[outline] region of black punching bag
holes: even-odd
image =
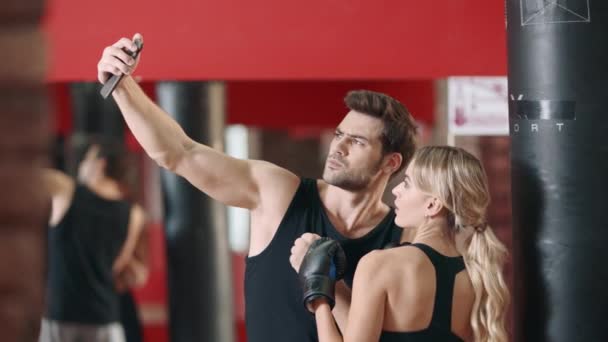
[[[608,341],[608,164],[608,0],[507,0],[507,19],[509,70],[509,103],[513,200],[515,293],[515,341]]]
[[[208,341],[213,342],[232,342],[234,338],[234,320],[232,296],[231,263],[227,232],[224,221],[225,209],[182,177],[165,170],[161,173],[163,195],[167,252],[169,303],[169,319],[170,341],[175,342]],[[210,146],[218,145],[218,141],[222,141],[223,131],[223,86],[217,83],[207,82],[182,82],[166,81],[157,84],[157,94],[159,105],[168,112],[192,139]]]

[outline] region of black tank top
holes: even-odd
[[[75,189],[71,205],[61,222],[55,227],[49,229],[48,248],[49,257],[47,291],[47,318],[59,321],[92,324],[105,324],[119,321],[119,297],[115,290],[112,274],[112,267],[126,239],[130,214],[130,204],[124,201],[116,201],[103,199],[79,183]]]
[[[399,241],[402,230],[394,224],[394,211],[390,211],[378,226],[363,237],[356,239],[348,239],[338,233],[329,220],[325,212],[319,196],[316,180],[310,179],[303,179],[281,222],[275,235],[266,249],[258,255],[246,259],[245,286],[246,314],[246,325],[248,342],[309,342],[318,340],[314,316],[305,309],[302,300],[302,292],[296,273],[289,264],[290,250],[295,240],[307,231],[313,233],[340,241],[348,259],[348,266],[345,279],[351,286],[356,265],[361,257],[372,250],[382,248],[390,242]]]
[[[441,254],[429,246],[421,243],[403,245],[417,247],[425,253],[432,263],[436,272],[436,289],[434,305],[432,317],[430,324],[426,329],[413,332],[394,332],[382,331],[379,342],[463,342],[463,340],[451,331],[452,305],[454,283],[456,275],[466,268],[462,257],[448,257]]]

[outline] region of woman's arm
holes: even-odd
[[[386,299],[386,284],[389,280],[382,271],[381,251],[374,251],[363,257],[358,264],[354,279],[351,306],[343,339],[340,335],[329,306],[326,302],[314,303],[316,321],[319,338],[319,342],[361,342],[378,341],[381,333]]]
[[[323,299],[319,299],[321,300],[316,300],[313,304],[313,309],[315,313],[315,316],[318,334],[319,342],[343,342],[343,338],[340,334],[330,307],[328,303]]]
[[[352,292],[350,287],[346,284],[344,280],[342,280],[336,283],[335,292],[335,305],[332,311],[335,320],[338,326],[341,331],[346,331],[347,327],[348,313],[349,313],[352,296]]]

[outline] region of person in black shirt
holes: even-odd
[[[235,159],[189,138],[174,120],[147,97],[131,76],[141,57],[141,53],[135,60],[126,54],[123,49],[135,51],[136,47],[131,39],[124,38],[104,50],[98,64],[98,79],[103,84],[112,75],[125,75],[114,91],[113,96],[131,130],[148,155],[161,166],[183,177],[206,194],[226,205],[249,209],[251,213],[250,241],[245,274],[245,302],[247,338],[249,342],[289,341],[294,342],[316,341],[315,321],[299,302],[297,275],[290,266],[288,260],[290,249],[295,239],[306,232],[329,236],[342,242],[351,266],[346,275],[346,284],[341,284],[344,296],[335,310],[344,312],[348,294],[347,288],[359,258],[374,249],[382,248],[390,242],[399,241],[402,231],[393,222],[394,212],[380,200],[390,177],[407,163],[415,150],[415,123],[410,114],[400,102],[386,95],[370,91],[354,91],[347,94],[345,101],[349,111],[337,128],[329,150],[322,180],[302,179],[288,170],[264,161]],[[143,39],[138,33],[134,38]]]
[[[58,170],[43,170],[44,183],[52,196],[52,210],[49,225],[48,253],[47,308],[43,319],[39,342],[61,341],[122,342],[126,339],[120,322],[120,304],[118,291],[141,285],[147,278],[147,261],[142,256],[145,246],[144,215],[141,207],[124,200],[124,190],[120,181],[124,168],[119,152],[108,144],[97,144],[83,148],[87,151],[79,164],[77,181]]]
[[[425,147],[417,151],[405,173],[404,181],[394,188],[396,212],[395,222],[400,226],[414,232],[413,240],[391,249],[372,252],[363,257],[355,274],[352,297],[352,305],[342,337],[337,329],[330,309],[331,291],[321,291],[317,284],[307,288],[308,293],[315,293],[318,298],[305,299],[309,309],[315,313],[320,342],[363,341],[400,342],[443,342],[481,341],[508,342],[505,323],[509,294],[501,271],[507,254],[505,247],[496,237],[486,222],[486,210],[490,200],[486,176],[480,161],[464,150],[452,147]],[[307,243],[296,241],[291,258],[293,266],[304,277],[323,277],[323,267],[332,262],[327,251],[339,256],[331,241],[324,241],[322,249],[317,242],[309,250],[304,247],[317,239],[309,234],[302,237]],[[303,284],[313,284],[304,280]]]

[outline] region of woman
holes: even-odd
[[[400,247],[368,253],[358,264],[354,280],[351,306],[343,337],[336,326],[328,301],[322,298],[316,299],[308,306],[315,314],[320,342],[347,341],[485,341],[500,342],[509,340],[505,328],[505,318],[509,295],[502,273],[502,268],[507,251],[486,223],[486,211],[490,200],[485,172],[479,160],[464,150],[452,147],[426,147],[417,151],[405,174],[404,181],[394,188],[396,213],[395,222],[404,229],[411,229],[414,237],[411,243],[402,243]]]

